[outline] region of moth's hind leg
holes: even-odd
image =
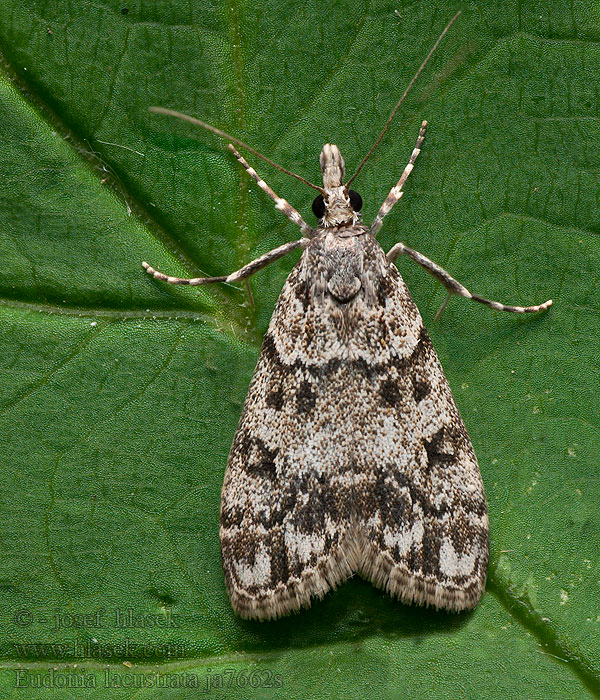
[[[387,257],[390,262],[394,262],[400,255],[404,254],[420,265],[428,272],[444,285],[448,293],[434,320],[437,320],[445,308],[451,296],[456,295],[481,303],[495,310],[517,313],[531,313],[545,310],[552,305],[552,300],[548,300],[541,304],[524,307],[507,305],[473,294],[465,287],[440,266],[419,252],[407,247],[402,243],[398,243],[388,252]]]
[[[169,276],[162,273],[153,268],[145,261],[141,263],[147,273],[157,279],[173,284],[196,286],[212,283],[221,282],[226,282],[230,283],[248,278],[260,269],[295,249],[299,247],[303,247],[308,243],[308,239],[303,238],[289,242],[270,251],[249,263],[240,269],[228,275],[215,277],[182,278]]]

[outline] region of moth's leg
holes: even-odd
[[[265,193],[274,200],[276,208],[289,218],[292,222],[299,226],[304,237],[309,238],[313,237],[313,229],[304,221],[299,213],[284,199],[279,197],[270,187],[247,162],[240,153],[236,150],[231,143],[228,147],[248,173]]]
[[[309,241],[305,238],[301,238],[287,243],[275,248],[249,263],[240,269],[228,275],[216,277],[180,278],[166,275],[154,269],[146,262],[142,262],[142,265],[147,272],[155,278],[173,284],[178,284],[196,286],[218,282],[233,282],[248,278],[257,271],[267,265],[297,248],[306,246]]]
[[[417,251],[409,248],[402,243],[398,243],[388,252],[387,257],[390,262],[394,261],[402,254],[406,255],[416,262],[442,283],[448,291],[447,297],[436,315],[434,321],[438,319],[452,295],[461,296],[483,304],[495,310],[519,313],[530,313],[544,310],[552,305],[552,299],[538,305],[524,307],[507,305],[473,294],[441,267],[431,260]]]
[[[381,227],[383,218],[390,212],[393,207],[403,195],[402,187],[413,169],[415,161],[420,152],[424,138],[427,121],[423,121],[420,130],[419,135],[408,164],[406,166],[397,184],[393,187],[385,200],[381,206],[377,215],[371,225],[370,231],[373,236],[376,236]]]

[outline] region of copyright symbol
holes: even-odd
[[[30,610],[25,609],[21,609],[15,613],[14,618],[15,624],[21,627],[27,627],[33,623],[33,615]]]

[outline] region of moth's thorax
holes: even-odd
[[[339,148],[333,144],[325,144],[320,155],[320,162],[323,178],[325,212],[320,222],[323,227],[342,226],[353,226],[361,221],[361,215],[352,208],[348,188],[343,184],[345,171],[345,164]]]
[[[314,229],[314,239],[318,239],[327,246],[335,246],[344,245],[339,239],[347,239],[367,235],[372,239],[369,228],[360,221],[353,225],[327,226],[321,226]]]
[[[307,282],[314,303],[321,304],[327,299],[334,302],[335,306],[345,307],[361,293],[361,288],[365,292],[365,284],[370,287],[369,279],[379,271],[379,264],[384,258],[383,251],[378,255],[379,244],[372,238],[367,227],[362,224],[351,226],[321,227],[307,247],[306,254],[310,266],[315,272]]]

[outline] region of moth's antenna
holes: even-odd
[[[452,25],[462,12],[460,10],[451,20],[445,28],[421,65],[390,115],[382,131],[377,139],[354,173],[345,185],[345,189],[354,180],[381,141],[396,113],[403,101],[432,56],[441,41]]]
[[[188,115],[166,108],[154,106],[148,108],[150,112],[175,117],[201,127],[223,138],[233,142],[242,147],[271,165],[277,169],[299,180],[310,187],[317,190],[323,194],[325,193],[322,187],[313,184],[302,177],[292,172],[277,164],[254,149],[242,141],[211,125]]]

